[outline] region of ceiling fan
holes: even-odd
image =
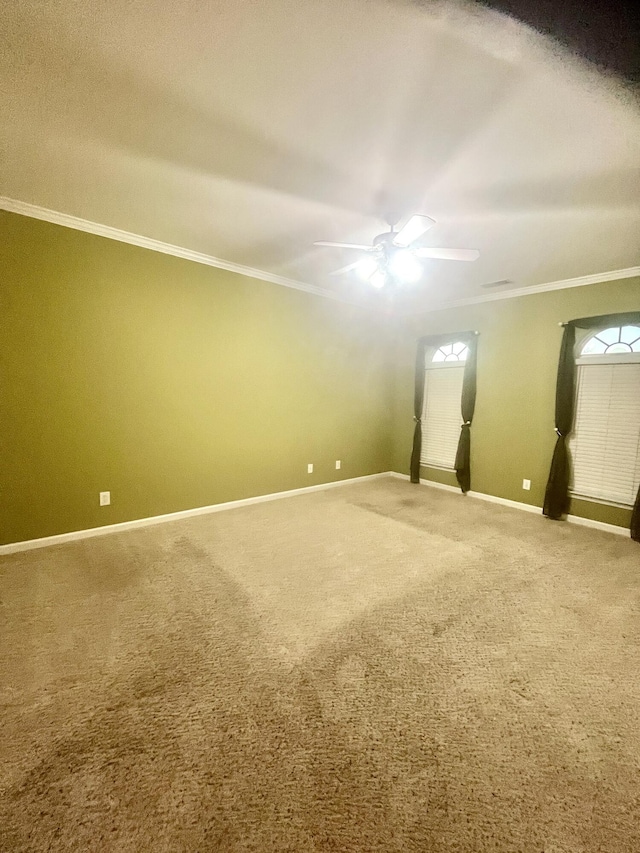
[[[367,253],[358,260],[333,272],[332,275],[339,275],[355,270],[360,277],[376,288],[419,281],[424,271],[420,259],[428,258],[444,260],[475,261],[479,256],[479,251],[474,249],[430,248],[415,245],[420,237],[435,224],[435,220],[425,215],[416,214],[412,216],[398,232],[394,230],[395,223],[388,222],[390,230],[376,236],[371,246],[356,244],[325,241],[317,241],[313,245],[355,250]]]

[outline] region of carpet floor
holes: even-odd
[[[104,853],[207,851],[411,853],[638,853],[640,843],[640,548],[630,540],[397,480],[384,479],[0,558],[0,850],[5,851],[98,851]]]

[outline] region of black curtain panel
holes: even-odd
[[[639,487],[632,513],[630,529],[631,538],[640,543],[640,487]]]
[[[464,422],[457,451],[455,465],[457,478],[463,492],[468,491],[470,482],[470,428],[475,406],[476,391],[477,333],[472,332],[426,336],[418,340],[416,356],[414,396],[414,430],[410,469],[410,479],[412,483],[420,483],[420,460],[422,440],[422,412],[424,401],[425,365],[425,353],[428,348],[438,348],[449,343],[464,342],[470,350],[465,367],[462,395],[462,416]]]
[[[555,427],[558,436],[552,459],[542,514],[556,521],[569,511],[570,460],[566,440],[572,429],[573,425],[575,398],[575,351],[576,329],[601,329],[609,326],[640,325],[640,311],[601,315],[573,320],[565,324],[560,353],[556,389]],[[632,537],[640,542],[640,489],[632,513],[631,533]]]
[[[424,364],[426,345],[424,339],[420,339],[417,346],[415,370],[414,405],[414,419],[415,425],[414,429],[413,442],[410,466],[410,479],[412,483],[419,483],[420,478],[419,475],[422,435],[421,420],[424,397]]]
[[[469,492],[471,485],[470,456],[471,436],[471,425],[475,409],[477,378],[477,335],[473,334],[467,342],[469,353],[465,364],[463,384],[461,399],[461,412],[463,421],[457,449],[455,463],[456,477],[463,493]]]
[[[574,409],[575,361],[574,351],[575,341],[575,326],[567,324],[564,328],[560,354],[556,388],[555,425],[557,436],[548,482],[546,488],[543,509],[543,514],[557,520],[567,513],[569,505],[569,487],[570,477],[569,460],[566,439],[572,429]]]

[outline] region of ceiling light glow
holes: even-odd
[[[370,255],[363,257],[357,264],[356,271],[360,278],[366,281],[370,279],[373,274],[378,270],[378,266],[375,259]]]
[[[370,284],[377,288],[381,288],[385,285],[386,279],[385,274],[381,270],[377,269],[369,279]]]
[[[389,272],[399,281],[412,283],[418,281],[421,277],[423,272],[423,268],[420,262],[410,250],[405,249],[401,249],[395,251],[389,263]]]

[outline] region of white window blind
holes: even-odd
[[[461,397],[464,372],[464,365],[460,366],[425,370],[425,387],[422,420],[422,432],[421,465],[443,467],[453,469],[462,422],[461,411]]]
[[[578,369],[577,395],[574,428],[569,440],[572,460],[573,477],[572,490],[573,494],[629,505],[634,503],[640,481],[640,363],[579,365]]]

